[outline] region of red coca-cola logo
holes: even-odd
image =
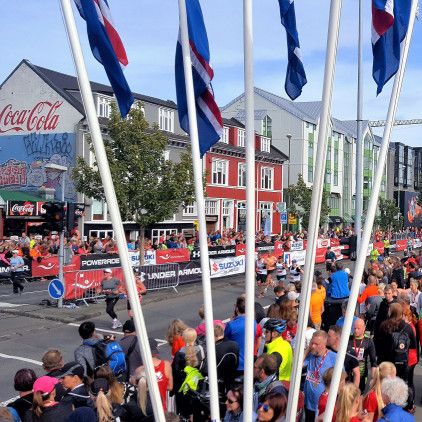
[[[48,101],[40,101],[31,109],[13,110],[12,104],[7,104],[0,112],[0,133],[5,133],[11,131],[19,132],[22,131],[27,131],[31,132],[36,131],[45,131],[54,130],[58,125],[60,115],[56,112],[62,105],[63,101],[57,101],[53,103]]]
[[[11,208],[11,213],[14,215],[32,215],[34,212],[35,205],[31,202],[25,202],[22,204],[14,204]]]

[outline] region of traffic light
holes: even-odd
[[[62,202],[45,202],[43,207],[45,211],[44,216],[45,224],[45,228],[50,231],[55,231],[59,232],[63,231],[65,225],[66,207],[65,209],[66,203]]]
[[[356,235],[352,235],[348,237],[344,237],[340,239],[340,245],[348,245],[348,248],[341,249],[341,254],[347,257],[352,261],[356,261],[357,240],[357,236]]]

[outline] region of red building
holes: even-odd
[[[207,231],[220,230],[227,228],[233,228],[244,231],[246,227],[246,186],[245,143],[245,126],[235,118],[230,119],[223,119],[224,127],[223,137],[204,158],[204,169],[207,173],[206,202]],[[271,138],[255,134],[256,166],[255,170],[256,184],[255,190],[256,194],[254,206],[256,210],[256,230],[264,229],[264,225],[272,233],[281,233],[280,214],[276,205],[283,201],[282,180],[282,164],[289,158],[271,144]]]

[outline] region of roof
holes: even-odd
[[[276,106],[284,110],[303,121],[314,124],[318,124],[319,119],[322,107],[322,101],[295,102],[269,92],[257,87],[254,87],[254,93],[264,98]],[[357,138],[356,121],[345,121],[334,118],[331,119],[333,129],[334,131]],[[232,105],[244,98],[245,94],[243,93],[230,102],[221,109],[224,111]],[[264,110],[255,110],[255,120],[261,120],[268,113]],[[245,110],[243,109],[237,112],[236,117],[243,122],[245,121]],[[364,131],[369,123],[368,121],[364,121]]]
[[[0,191],[0,205],[4,205],[7,201],[26,201],[37,202],[39,201],[42,202],[46,200],[42,198],[37,196],[36,196],[29,192],[29,193],[22,191],[14,191],[2,189]]]
[[[32,63],[24,58],[15,70],[23,63],[30,67],[33,71],[77,109],[81,114],[85,115],[83,104],[68,92],[71,91],[79,91],[79,86],[77,77],[32,64]],[[133,92],[135,99],[145,102],[155,104],[169,108],[177,109],[177,106],[175,102],[170,100],[164,100],[157,98]],[[91,88],[93,92],[110,96],[115,95],[110,85],[90,81]]]
[[[222,118],[223,124],[225,126],[232,126],[236,127],[245,128],[244,124],[239,120],[235,118],[229,118],[231,119],[226,118]]]

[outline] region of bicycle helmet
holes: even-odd
[[[286,329],[286,323],[284,320],[280,320],[272,318],[271,318],[267,321],[266,321],[263,328],[269,331],[275,331],[281,333],[285,331]]]

